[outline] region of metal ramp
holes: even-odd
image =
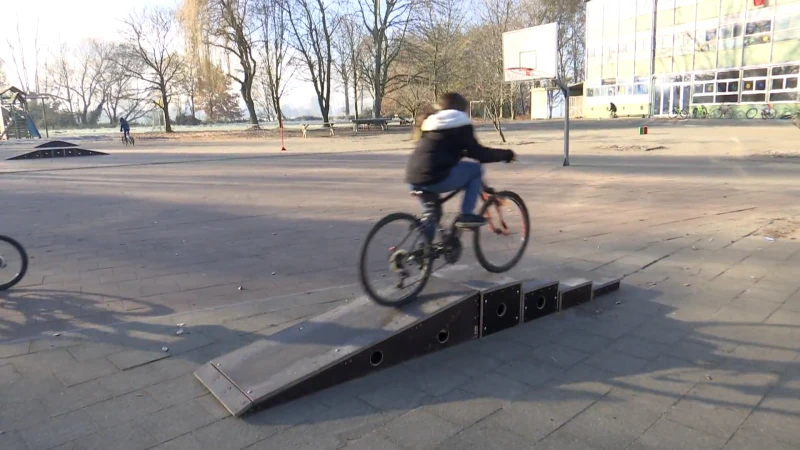
[[[481,277],[471,276],[466,272],[433,276],[425,290],[416,302],[399,309],[382,307],[362,295],[347,304],[210,361],[199,368],[194,374],[233,416],[240,416],[249,411],[267,408],[337,385],[433,352],[487,336],[590,301],[593,297],[619,289],[619,279],[609,279],[596,285],[592,280],[576,279],[562,282],[546,279],[532,279],[521,281],[510,277],[484,273]]]

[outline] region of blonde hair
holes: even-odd
[[[428,117],[436,112],[435,108],[431,106],[426,104],[419,111],[414,118],[414,122],[412,134],[412,140],[416,141],[420,139],[422,134],[421,128],[422,124]]]

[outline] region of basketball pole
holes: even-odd
[[[563,166],[570,166],[569,157],[569,145],[570,123],[569,92],[569,87],[563,83],[560,79],[556,78],[555,82],[562,91],[564,98],[565,105],[564,132],[564,155]]]

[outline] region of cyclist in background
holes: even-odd
[[[130,136],[130,127],[126,119],[122,117],[120,119],[120,132],[122,132],[125,138],[129,138]]]

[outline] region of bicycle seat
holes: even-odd
[[[410,191],[410,195],[413,196],[418,197],[423,196],[438,195],[435,193],[430,191],[424,190],[415,189]]]

